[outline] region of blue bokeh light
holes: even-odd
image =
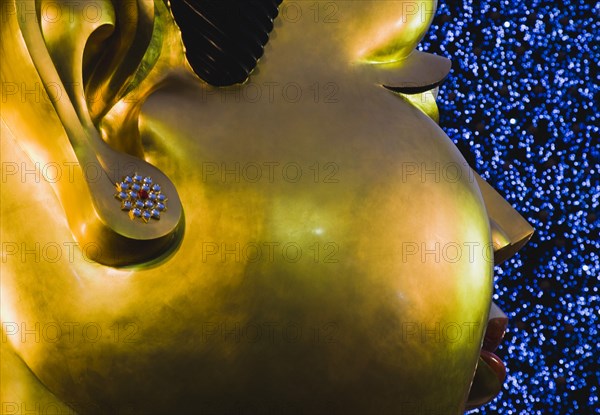
[[[494,299],[511,319],[505,340],[497,352],[507,364],[508,372],[503,391],[496,399],[472,414],[524,414],[533,415],[600,414],[599,392],[600,304],[598,289],[600,278],[599,204],[600,194],[600,127],[597,108],[600,103],[600,87],[598,65],[600,61],[600,2],[568,0],[551,2],[542,0],[514,1],[465,0],[460,2],[441,2],[434,22],[420,49],[453,59],[453,71],[440,91],[441,124],[474,168],[502,194],[537,229],[534,237],[520,253],[496,269]]]

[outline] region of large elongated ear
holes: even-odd
[[[116,40],[113,35],[126,36],[117,27],[124,11],[114,6],[121,1],[99,0],[92,2],[73,2],[69,0],[4,0],[2,11],[2,46],[0,50],[2,82],[18,85],[42,85],[50,99],[44,101],[13,98],[3,106],[3,118],[21,146],[36,165],[54,164],[74,167],[67,180],[55,180],[51,184],[64,210],[72,233],[81,245],[92,243],[99,248],[89,257],[103,264],[118,266],[145,262],[167,254],[181,238],[183,227],[183,210],[175,186],[163,172],[143,159],[118,151],[104,141],[89,105],[85,90],[104,89],[108,93],[100,107],[108,107],[122,96],[130,80],[139,76],[139,67],[147,51],[133,53],[132,48],[148,49],[148,29],[132,30],[132,40]],[[154,4],[145,0],[127,1],[129,16],[142,25],[153,19]],[[107,45],[113,45],[115,57],[105,50]],[[86,73],[88,88],[84,87]],[[152,33],[155,25],[150,21]]]

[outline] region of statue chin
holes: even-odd
[[[469,402],[483,403],[500,384],[493,361],[480,358],[486,327],[491,337],[485,347],[494,350],[506,327],[500,310],[490,314],[495,250],[507,258],[532,234],[472,170],[436,122],[435,89],[449,69],[443,60],[417,53],[382,66],[346,64],[319,58],[303,66],[286,50],[319,56],[313,41],[297,42],[292,34],[304,32],[309,41],[319,36],[287,22],[276,28],[277,35],[265,49],[265,58],[245,85],[226,88],[213,88],[192,75],[175,53],[163,53],[146,79],[137,85],[143,100],[118,102],[101,120],[90,121],[107,143],[157,169],[175,201],[177,218],[160,235],[172,232],[176,240],[158,254],[142,252],[148,245],[124,246],[128,267],[108,266],[86,251],[96,246],[78,243],[69,214],[78,215],[78,199],[43,180],[23,180],[16,174],[8,175],[2,194],[2,230],[5,240],[15,241],[2,264],[2,304],[4,337],[49,392],[79,413],[163,413],[461,414]],[[9,142],[3,140],[3,156],[29,167],[37,159],[32,144],[19,149],[22,127]],[[46,105],[47,125],[65,125],[60,138],[68,144],[66,121]],[[480,396],[468,398],[478,361],[479,369]],[[114,203],[116,213],[125,215],[112,194],[89,197]],[[390,85],[398,74],[411,78],[411,87]],[[131,227],[153,226],[161,222],[131,220]],[[491,333],[487,318],[503,322]],[[159,221],[167,220],[171,211],[166,208]],[[40,246],[37,255],[22,249]],[[70,118],[85,126],[81,115]],[[175,47],[165,41],[162,51]]]

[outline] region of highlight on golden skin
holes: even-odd
[[[388,4],[380,1],[377,9],[373,8],[371,2],[358,0],[353,5],[355,16],[365,16],[365,19],[348,28],[349,35],[354,34],[355,38],[350,41],[353,53],[357,60],[373,63],[390,63],[404,60],[410,55],[426,33],[434,17],[437,6],[437,0],[417,0],[393,1]],[[360,25],[364,22],[365,26]]]
[[[358,28],[367,33],[402,18],[403,2],[338,1],[339,24],[279,19],[264,57],[247,85],[227,89],[211,88],[193,77],[185,65],[176,29],[168,14],[157,13],[155,19],[164,29],[163,42],[149,44],[162,51],[146,53],[152,67],[130,92],[139,100],[122,99],[98,122],[105,131],[121,131],[120,120],[139,121],[141,132],[121,149],[135,149],[176,183],[187,217],[185,236],[179,249],[166,261],[149,268],[113,269],[84,258],[84,246],[76,247],[72,258],[65,254],[56,261],[36,261],[15,250],[2,261],[2,320],[35,327],[36,322],[100,323],[104,335],[98,340],[24,342],[14,334],[7,336],[11,346],[43,384],[64,402],[91,403],[89,413],[103,413],[109,408],[131,407],[142,413],[184,412],[206,405],[215,412],[228,412],[232,401],[261,412],[274,396],[281,407],[306,413],[401,413],[415,408],[457,415],[463,411],[477,362],[491,297],[493,264],[483,256],[454,263],[430,261],[406,253],[406,244],[480,243],[482,247],[492,241],[488,198],[455,147],[427,113],[382,87],[384,79],[401,80],[402,70],[416,78],[418,65],[432,58],[415,53],[395,64],[364,64],[339,51],[358,51]],[[9,175],[2,187],[2,232],[11,249],[75,242],[57,199],[48,182],[22,181],[20,175]],[[305,168],[331,163],[339,169],[338,182],[222,180],[221,170],[214,175],[209,168],[276,161],[282,164],[293,162]],[[3,112],[2,156],[32,169],[32,156],[19,148],[23,130],[35,135],[55,128],[56,145],[69,145],[52,105],[30,105],[31,123],[24,127]],[[309,100],[294,103],[229,99],[220,93],[290,80],[305,87],[335,80],[337,101],[331,106]],[[337,262],[316,261],[307,254],[297,262],[286,261],[280,254],[271,261],[250,262],[247,257],[222,256],[222,245],[274,242],[295,242],[305,250],[335,242]],[[207,328],[217,323],[247,327],[254,323],[297,324],[306,335],[291,343],[227,341],[225,337],[207,339]],[[422,337],[407,335],[405,323],[434,326],[458,323],[465,332],[459,341],[423,341]],[[422,180],[420,174],[406,175],[403,168],[452,163],[460,169],[462,180]],[[513,235],[509,211],[501,218],[491,217],[508,241]],[[314,329],[327,330],[327,323],[335,323],[335,342],[315,341]],[[115,342],[114,327],[134,327],[136,336]],[[446,70],[421,70],[426,85]],[[32,71],[32,62],[24,62],[20,72]],[[2,32],[3,54],[10,38]],[[75,211],[79,200],[69,199]]]

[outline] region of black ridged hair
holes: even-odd
[[[278,7],[282,0],[170,0],[173,15],[181,31],[188,61],[198,76],[211,85],[226,86],[244,82],[255,67],[263,51],[273,27],[273,22],[278,13]]]

